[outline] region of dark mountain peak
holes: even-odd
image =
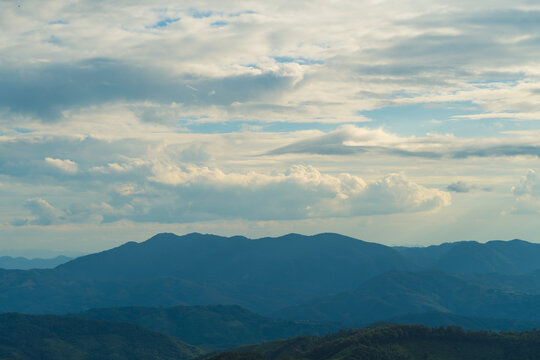
[[[274,238],[249,239],[242,236],[225,237],[211,234],[193,233],[179,236],[171,233],[160,233],[141,243],[128,243],[110,250],[76,259],[55,269],[55,273],[70,281],[136,281],[156,279],[181,279],[183,287],[201,283],[213,289],[228,288],[226,296],[219,296],[222,302],[231,303],[230,298],[240,297],[247,299],[242,293],[255,294],[248,301],[237,302],[252,309],[259,309],[260,295],[274,292],[275,306],[281,306],[297,300],[303,300],[315,295],[326,294],[356,287],[369,277],[394,269],[410,270],[411,266],[396,250],[380,244],[368,243],[338,234],[326,233],[309,236],[294,233]],[[193,303],[180,298],[174,303],[168,300],[167,305]],[[217,290],[215,294],[225,294],[224,290]],[[145,302],[154,305],[158,303]]]
[[[520,246],[535,245],[535,244],[524,240],[518,239],[513,239],[511,240],[492,240],[485,243],[485,245],[494,245],[513,246]]]
[[[322,239],[346,241],[354,241],[363,243],[367,243],[366,241],[360,240],[355,238],[340,234],[336,233],[326,232],[325,233],[321,233],[311,236],[312,238],[317,239]]]
[[[175,238],[180,237],[176,234],[167,232],[162,232],[164,233],[159,233],[153,236],[147,240],[145,241],[156,240],[160,240],[164,239]],[[201,235],[197,233],[190,233],[192,234],[187,234],[190,235]]]

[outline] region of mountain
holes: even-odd
[[[398,325],[383,328],[350,330],[323,337],[315,337],[305,336],[240,348],[209,357],[212,360],[287,360],[291,359],[320,360],[360,359],[365,360],[399,360],[422,359],[453,360],[460,359],[491,360],[513,360],[536,359],[540,353],[540,331],[534,331],[518,333],[466,332],[458,327],[438,328],[434,329],[422,326]]]
[[[240,236],[224,237],[194,233],[180,236],[163,232],[141,243],[130,242],[113,249],[77,258],[53,269],[13,270],[0,270],[0,311],[14,311],[28,313],[72,313],[99,307],[237,304],[265,315],[271,314],[280,309],[309,302],[319,298],[336,299],[331,295],[346,292],[350,295],[335,295],[351,299],[359,296],[354,290],[365,286],[367,280],[390,272],[385,281],[395,276],[395,271],[403,273],[424,268],[459,274],[458,278],[435,272],[432,279],[424,283],[409,276],[404,279],[405,283],[390,282],[385,290],[372,281],[364,291],[369,291],[374,309],[365,320],[363,315],[330,314],[338,310],[326,310],[314,318],[342,321],[371,321],[402,314],[432,311],[453,312],[454,307],[470,312],[456,312],[461,315],[481,316],[468,307],[459,305],[466,300],[456,297],[441,302],[438,295],[453,291],[444,287],[471,285],[468,289],[484,299],[489,287],[505,294],[508,301],[519,301],[509,307],[516,314],[500,312],[485,315],[521,319],[527,314],[517,306],[530,295],[540,294],[540,272],[529,274],[523,271],[538,268],[538,245],[516,240],[507,242],[495,241],[484,244],[464,242],[425,248],[393,248],[363,241],[337,234],[327,233],[310,236],[291,234],[275,238],[248,239]],[[356,300],[341,300],[346,303],[355,304]],[[389,293],[396,298],[383,299]]]
[[[236,300],[225,295],[219,290],[209,286],[171,277],[153,278],[138,280],[96,281],[90,281],[66,280],[50,270],[0,270],[0,312],[16,312],[38,314],[48,313],[57,314],[71,313],[98,307],[110,307],[139,305],[152,306],[171,306],[181,304],[235,304]]]
[[[416,266],[423,269],[434,269],[452,273],[461,273],[476,274],[485,273],[518,274],[528,273],[540,269],[540,245],[516,239],[511,241],[492,241],[485,243],[480,243],[473,241],[467,241],[424,247],[395,247],[399,252]]]
[[[536,328],[540,328],[540,321],[515,320],[509,319],[482,318],[472,317],[468,317],[449,313],[435,312],[428,312],[424,313],[402,315],[388,319],[382,323],[405,324],[411,324],[424,325],[429,327],[452,326],[457,326],[462,328],[471,330],[512,331],[518,331],[531,330]]]
[[[468,316],[528,320],[540,320],[540,295],[510,292],[488,287],[467,278],[435,271],[412,272],[390,272],[373,278],[365,282],[355,291],[344,292],[314,300],[295,306],[288,307],[277,312],[276,316],[289,319],[306,320],[333,321],[361,325],[401,315],[429,312],[446,312]]]
[[[194,345],[211,350],[215,350],[236,347],[242,345],[253,344],[278,339],[283,339],[304,334],[322,335],[339,330],[342,326],[332,323],[285,321],[263,317],[238,306],[230,306],[218,305],[216,306],[179,306],[167,308],[132,307],[96,309],[74,314],[74,316],[99,320],[114,321],[133,323],[155,331],[173,336]]]
[[[199,348],[182,342],[169,336],[163,335],[132,324],[107,322],[63,316],[45,315],[26,315],[10,313],[0,315],[0,359],[20,360],[35,359],[76,360],[80,359],[143,360],[149,359],[174,360],[191,359],[203,354]]]
[[[45,269],[54,268],[59,265],[67,262],[74,259],[62,255],[54,258],[46,259],[39,258],[29,259],[22,257],[16,257],[4,256],[0,257],[0,268],[7,269],[18,269],[22,270],[35,269]]]
[[[127,306],[169,306],[183,304],[199,305],[218,304],[239,304],[262,313],[267,313],[285,306],[356,287],[370,277],[395,269],[410,269],[409,263],[394,249],[378,244],[370,243],[337,234],[322,234],[311,236],[291,234],[276,238],[265,238],[253,240],[238,236],[230,238],[194,233],[182,236],[171,234],[159,234],[142,243],[131,242],[107,251],[80,257],[50,270],[33,270],[29,272],[0,271],[0,311],[38,312],[74,312],[96,307]]]
[[[78,258],[59,267],[56,272],[72,278],[89,280],[134,279],[165,276],[174,276],[188,280],[208,283],[225,282],[246,283],[263,283],[267,286],[282,287],[285,282],[315,291],[324,291],[351,288],[374,275],[395,269],[410,269],[408,262],[395,250],[386,246],[362,241],[341,235],[328,233],[311,236],[291,234],[275,238],[265,238],[253,240],[238,236],[228,238],[219,236],[194,233],[182,236],[166,233],[157,235],[142,243],[131,242],[114,249]]]

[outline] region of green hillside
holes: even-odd
[[[144,360],[148,359],[159,360],[186,360],[199,356],[202,352],[199,348],[185,343],[171,337],[154,332],[133,324],[106,322],[65,316],[43,315],[26,315],[9,313],[0,315],[0,359],[13,360],[88,360],[92,359],[109,360]]]
[[[291,360],[295,359],[310,360],[338,360],[343,359],[386,360],[512,360],[537,359],[540,352],[540,331],[499,333],[489,332],[466,332],[459,327],[436,328],[408,325],[396,325],[383,328],[344,331],[324,337],[314,337],[306,336],[241,348],[233,352],[222,353],[209,358],[213,360],[239,360],[248,359]]]
[[[230,348],[242,345],[253,344],[278,339],[283,339],[305,334],[322,335],[339,330],[340,326],[333,323],[289,321],[272,319],[258,315],[239,306],[215,305],[217,306],[179,306],[167,308],[133,307],[94,309],[80,313],[74,314],[74,316],[101,320],[127,322],[137,324],[149,329],[173,336],[194,345],[213,350]]]

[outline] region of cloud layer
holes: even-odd
[[[493,232],[540,241],[529,220],[538,213],[537,174],[527,169],[540,169],[540,45],[540,6],[530,0],[432,1],[311,1],[237,2],[208,0],[175,2],[62,0],[13,2],[0,0],[0,226],[5,246],[18,246],[18,240],[48,235],[52,240],[63,231],[89,229],[84,239],[97,239],[98,229],[120,227],[133,233],[168,226],[205,232],[239,224],[234,233],[250,235],[261,229],[275,234],[284,229],[306,233],[319,226],[361,237],[365,232],[380,242],[395,236],[433,243],[450,233],[461,238],[499,236]]]
[[[518,137],[491,139],[473,138],[459,138],[449,135],[440,135],[434,134],[424,137],[402,137],[388,132],[381,128],[375,129],[346,125],[335,131],[299,141],[270,151],[267,155],[297,154],[301,153],[327,155],[386,155],[400,157],[414,157],[430,159],[442,159],[446,158],[463,159],[471,157],[508,157],[525,155],[540,158],[540,141],[534,137]]]

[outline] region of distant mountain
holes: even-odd
[[[486,288],[540,295],[540,272],[526,275],[525,271],[537,268],[540,261],[539,245],[516,240],[508,242],[495,241],[484,244],[464,242],[425,248],[392,248],[336,234],[327,233],[311,236],[291,234],[276,238],[248,239],[240,236],[224,237],[194,233],[181,236],[166,233],[157,235],[142,243],[131,242],[110,250],[77,258],[53,269],[33,270],[0,270],[0,311],[15,311],[27,313],[57,313],[76,312],[98,307],[236,304],[266,315],[285,307],[306,303],[312,300],[347,291],[355,296],[355,290],[374,277],[393,271],[416,271],[420,269],[434,269],[461,275],[458,279],[438,272],[423,288],[412,279],[403,279],[406,283],[390,282],[387,289],[377,289],[373,282],[369,288],[374,302],[382,299],[370,314],[387,317],[402,314],[402,310],[414,313],[430,311],[452,312],[450,304],[458,304],[463,298],[447,304],[438,300],[445,286],[457,286],[452,279],[474,285],[477,293],[486,294]],[[384,291],[396,294],[396,303],[382,298]],[[327,319],[342,321],[354,316],[345,314],[336,318],[334,314]],[[526,295],[510,294],[512,301],[525,301]],[[412,296],[400,305],[404,293]],[[463,315],[479,316],[479,314],[458,312]],[[523,312],[516,311],[517,318],[522,318]],[[409,293],[405,290],[408,285],[414,286]]]
[[[59,267],[56,272],[70,278],[87,280],[136,279],[165,276],[173,276],[192,281],[211,283],[233,282],[239,284],[261,284],[273,288],[297,286],[314,293],[351,288],[374,275],[397,269],[410,269],[409,263],[395,250],[386,246],[362,241],[341,235],[328,233],[311,236],[291,234],[275,238],[265,238],[253,240],[238,236],[228,238],[219,236],[194,233],[182,236],[167,233],[157,235],[142,243],[129,243],[107,251],[78,258]]]
[[[132,324],[107,322],[63,316],[43,315],[25,315],[11,313],[0,315],[0,359],[20,360],[35,359],[73,360],[84,359],[145,360],[149,359],[174,360],[191,359],[203,354],[199,348],[182,342],[169,336],[163,335]]]
[[[67,262],[73,260],[73,258],[67,257],[62,255],[54,258],[46,259],[39,258],[29,259],[22,257],[16,257],[4,256],[0,257],[0,268],[7,269],[18,269],[22,270],[35,269],[47,269],[54,268],[59,265]]]
[[[16,312],[38,314],[48,313],[59,314],[71,313],[98,307],[111,307],[140,305],[149,306],[171,306],[181,304],[235,304],[237,300],[222,294],[225,292],[209,286],[171,277],[153,278],[138,280],[94,281],[67,280],[58,275],[52,270],[0,270],[0,312]]]
[[[424,325],[429,327],[452,326],[457,326],[466,329],[474,330],[511,331],[520,331],[536,329],[540,329],[540,321],[515,320],[509,319],[482,318],[461,316],[449,313],[435,312],[428,312],[426,313],[402,315],[385,320],[384,323],[405,324],[409,324]]]
[[[304,320],[334,321],[362,325],[400,315],[428,312],[446,312],[468,316],[530,320],[540,320],[540,295],[534,295],[504,291],[484,286],[467,278],[436,271],[424,271],[415,273],[405,272],[390,272],[373,278],[367,281],[354,291],[340,293],[286,308],[276,313],[276,316],[289,319]]]
[[[320,337],[303,336],[295,338],[249,346],[207,357],[211,360],[287,360],[292,359],[315,360],[343,360],[347,359],[382,360],[435,359],[442,360],[469,359],[482,360],[513,360],[536,359],[540,353],[540,331],[517,333],[467,332],[458,327],[438,328],[434,329],[422,326],[412,326],[398,325],[380,328],[342,331],[336,334]]]
[[[531,273],[514,275],[491,273],[481,274],[467,274],[461,276],[474,281],[480,283],[487,287],[496,288],[511,292],[517,292],[535,294],[540,294],[540,270],[537,270]]]
[[[362,241],[336,234],[322,234],[311,236],[292,234],[276,238],[267,238],[252,240],[242,237],[222,237],[195,233],[182,236],[171,234],[160,234],[142,243],[127,243],[119,247],[99,253],[81,257],[61,265],[54,269],[26,272],[0,271],[0,311],[37,312],[73,312],[97,307],[126,306],[169,306],[183,304],[199,305],[218,304],[239,304],[262,313],[268,312],[316,297],[354,288],[371,277],[394,269],[409,269],[410,265],[396,250],[382,245]]]
[[[510,241],[491,241],[483,244],[473,241],[467,241],[424,247],[395,247],[399,252],[416,266],[425,269],[436,269],[451,273],[485,273],[518,274],[528,273],[540,269],[540,245],[520,240]]]
[[[100,320],[125,322],[137,324],[149,329],[176,337],[191,344],[210,350],[224,349],[278,339],[283,339],[304,334],[322,335],[339,330],[342,326],[332,323],[310,322],[299,322],[276,320],[258,315],[238,306],[181,306],[166,308],[132,307],[96,309],[74,314],[74,316]]]
[[[44,259],[49,259],[54,258],[60,256],[64,256],[74,258],[88,254],[87,252],[64,250],[66,251],[58,251],[47,249],[2,249],[0,252],[0,256],[19,257],[23,257],[29,259],[33,259],[37,258]]]

